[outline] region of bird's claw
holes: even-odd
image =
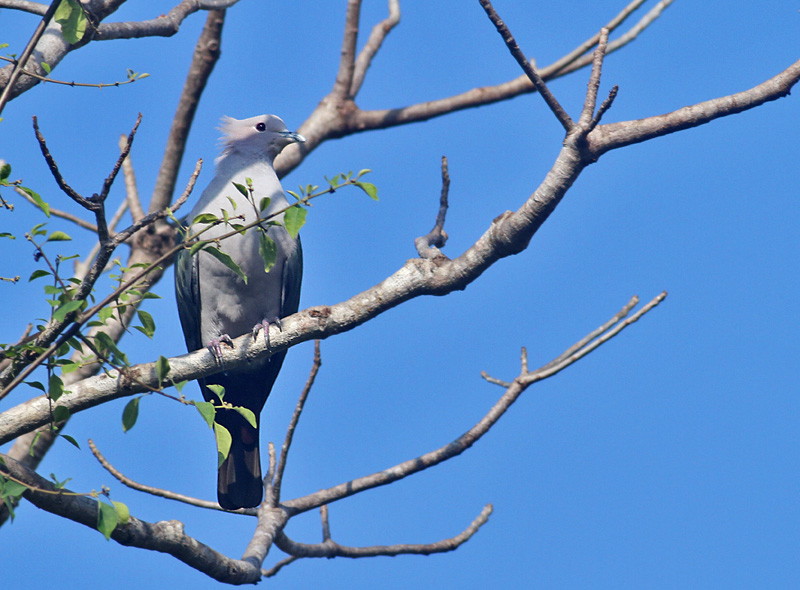
[[[269,335],[269,330],[270,324],[276,325],[281,332],[282,328],[281,320],[277,317],[270,320],[264,319],[253,327],[252,336],[254,340],[257,338],[259,331],[263,330],[264,333],[265,343],[268,348],[270,344]]]
[[[228,345],[232,348],[234,347],[233,342],[229,335],[225,334],[221,334],[219,337],[211,340],[207,347],[214,357],[218,362],[222,362],[222,351],[221,344],[224,343]]]

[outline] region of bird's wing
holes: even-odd
[[[200,324],[201,299],[199,285],[199,279],[198,256],[191,256],[188,250],[184,249],[178,253],[174,267],[176,296],[179,315],[187,347],[191,352],[205,346],[201,341]]]
[[[293,314],[298,311],[301,287],[303,268],[303,259],[301,242],[299,236],[296,240],[296,246],[286,261],[283,270],[282,290],[281,313],[282,318]]]

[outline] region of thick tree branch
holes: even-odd
[[[239,0],[183,0],[167,13],[146,21],[105,23],[98,25],[95,37],[98,41],[118,39],[124,39],[159,36],[168,37],[177,33],[185,18],[200,10],[223,10],[236,4]]]
[[[164,521],[150,523],[131,516],[127,523],[119,523],[110,537],[122,545],[137,547],[168,554],[216,580],[233,584],[255,583],[261,578],[261,570],[244,561],[232,559],[214,550],[208,546],[185,534],[183,524],[178,521]],[[48,512],[68,519],[93,529],[97,528],[98,514],[98,504],[96,500],[79,495],[67,495],[73,493],[66,489],[57,489],[53,484],[9,457],[0,456],[0,474],[8,474],[31,488],[23,496],[36,506]]]

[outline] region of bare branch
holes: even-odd
[[[600,32],[598,44],[593,56],[593,61],[591,73],[588,84],[584,104],[579,120],[580,124],[587,132],[594,121],[594,116],[601,79],[603,62],[607,48],[608,40],[608,30],[604,28]]]
[[[134,222],[139,220],[144,217],[144,213],[139,195],[135,172],[131,159],[130,153],[122,162],[123,176],[125,182],[126,196],[124,203],[126,208],[130,209],[132,218]],[[126,149],[127,143],[127,139],[125,135],[121,135],[118,144],[121,152]],[[113,221],[109,224],[112,232],[116,224]]]
[[[57,209],[51,207],[49,211],[52,216],[61,218],[71,222],[82,228],[95,233],[97,232],[97,226],[73,214]],[[25,199],[28,202],[38,208],[38,206],[35,201],[31,198],[29,194],[18,187],[15,187],[15,192]]]
[[[192,59],[173,120],[149,208],[150,212],[160,211],[169,205],[173,196],[177,177],[183,157],[187,140],[198,104],[210,76],[221,54],[221,39],[225,15],[225,10],[215,10],[208,13],[203,29],[196,43]]]
[[[800,59],[785,70],[761,84],[745,91],[684,107],[670,113],[636,120],[599,125],[588,137],[589,150],[593,158],[598,158],[608,151],[711,122],[715,119],[739,113],[788,95],[793,86],[800,80]]]
[[[183,524],[178,521],[164,521],[150,523],[131,516],[128,522],[118,524],[110,537],[122,545],[138,547],[168,554],[216,580],[234,584],[255,583],[261,578],[261,571],[244,561],[229,558],[184,533]],[[84,525],[92,529],[96,529],[98,518],[98,501],[75,493],[63,488],[57,488],[51,483],[8,456],[0,455],[0,474],[8,474],[29,487],[23,496],[36,506],[48,512]]]
[[[227,512],[229,511],[222,509],[217,502],[206,501],[170,491],[154,487],[139,483],[124,475],[112,465],[102,454],[90,438],[88,442],[91,451],[103,467],[112,475],[123,484],[132,489],[160,497],[185,503],[191,505],[203,508]]]
[[[50,4],[34,32],[23,51],[18,61],[13,64],[13,68],[0,96],[0,113],[2,113],[5,105],[10,100],[12,92],[17,81],[41,37],[54,15],[57,8],[61,0],[52,0]]]
[[[320,340],[315,340],[313,363],[306,383],[300,395],[286,432],[286,436],[282,446],[279,460],[276,469],[274,478],[271,478],[272,484],[273,496],[272,500],[276,506],[280,499],[280,495],[283,476],[287,461],[288,453],[292,443],[294,432],[298,423],[306,401],[321,366]]]
[[[386,546],[352,547],[340,545],[329,538],[319,544],[305,544],[292,541],[283,532],[276,538],[275,543],[278,548],[287,553],[298,558],[305,557],[322,557],[326,558],[341,557],[355,558],[381,556],[393,556],[405,554],[427,555],[452,551],[470,539],[487,521],[493,510],[492,504],[487,504],[467,528],[456,536],[433,543],[423,544],[399,544]]]
[[[200,10],[223,10],[236,4],[239,0],[183,0],[167,13],[146,21],[130,22],[102,23],[98,26],[95,40],[99,41],[117,39],[124,39],[159,36],[168,37],[177,33],[184,19],[190,15]]]
[[[617,323],[605,334],[585,346],[557,364],[549,363],[534,372],[522,373],[510,383],[501,397],[480,421],[463,434],[451,442],[437,449],[379,472],[295,499],[283,502],[283,506],[294,514],[310,510],[376,487],[383,486],[434,466],[461,454],[469,448],[491,429],[522,393],[532,384],[552,376],[591,352],[612,338],[652,309],[666,297],[666,293],[661,293],[632,317]]]
[[[344,33],[340,53],[340,61],[332,93],[340,101],[348,100],[353,98],[351,91],[355,66],[355,58],[360,16],[361,0],[348,0],[345,21]]]
[[[573,129],[574,123],[555,97],[550,91],[543,80],[528,60],[520,48],[509,29],[502,20],[495,10],[490,0],[478,0],[503,39],[510,52],[553,113],[568,133]]]
[[[45,15],[48,9],[48,5],[26,0],[0,0],[0,8],[7,8],[27,12],[41,16]]]
[[[59,169],[47,146],[46,141],[38,126],[38,119],[35,115],[32,119],[35,133],[41,151],[56,182],[61,190],[68,196],[84,208],[91,211],[95,211],[96,207],[90,200],[83,197],[68,185],[61,174]]]
[[[355,61],[354,69],[349,94],[351,97],[355,97],[358,93],[364,81],[368,69],[387,36],[391,31],[400,22],[400,9],[399,0],[388,0],[388,4],[389,14],[386,19],[374,26],[368,39]]]
[[[440,256],[444,256],[438,248],[443,248],[447,241],[448,236],[444,229],[444,225],[448,208],[448,201],[450,181],[447,158],[442,156],[441,166],[442,184],[440,199],[439,209],[434,227],[427,235],[415,239],[415,246],[417,251],[422,258],[434,258]]]

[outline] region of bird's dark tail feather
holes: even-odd
[[[220,411],[216,420],[230,431],[232,438],[231,448],[228,456],[220,466],[218,472],[218,502],[223,508],[231,510],[242,508],[258,506],[261,502],[263,494],[263,483],[260,466],[259,443],[259,433],[237,413],[232,411]]]

